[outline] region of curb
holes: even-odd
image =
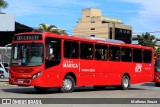
[[[3,86],[8,86],[9,85],[8,81],[4,82],[0,82],[0,87]]]

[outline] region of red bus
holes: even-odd
[[[155,79],[154,77],[155,85],[158,87],[160,87],[160,54],[158,54],[156,55],[155,64]]]
[[[33,86],[38,91],[45,91],[50,88],[54,87],[58,88],[62,92],[72,92],[76,86],[92,86],[97,89],[102,89],[108,86],[115,86],[119,89],[127,90],[130,86],[130,84],[134,84],[138,83],[149,82],[154,80],[154,52],[152,48],[148,47],[122,43],[109,40],[103,40],[90,38],[86,38],[71,36],[64,36],[58,35],[51,33],[45,32],[41,33],[32,32],[26,33],[16,34],[13,39],[12,44],[12,56],[11,61],[9,83],[11,84],[21,86]]]

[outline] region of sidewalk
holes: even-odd
[[[5,86],[9,85],[8,80],[8,78],[4,78],[6,79],[0,79],[0,86]]]

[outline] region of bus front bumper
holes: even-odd
[[[16,78],[9,78],[9,84],[13,85],[24,86],[43,86],[43,82],[44,83],[42,79],[34,79],[36,80],[30,79]]]

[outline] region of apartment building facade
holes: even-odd
[[[122,24],[124,23],[120,20],[115,18],[111,18],[102,16],[102,14],[101,10],[90,8],[86,8],[88,9],[82,9],[82,18],[79,18],[78,21],[78,25],[73,28],[73,35],[80,36],[85,36],[98,37],[102,38],[111,39],[121,40],[125,42],[126,43],[131,43],[132,37],[132,27],[128,25]]]

